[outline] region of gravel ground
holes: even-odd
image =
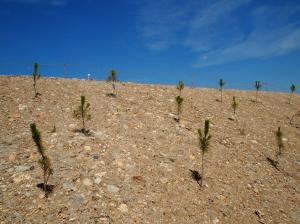
[[[174,86],[150,85],[127,83],[117,83],[117,98],[109,97],[106,94],[111,92],[111,86],[105,82],[55,78],[41,78],[37,84],[38,91],[43,94],[35,99],[32,84],[32,78],[27,76],[0,76],[0,125],[2,132],[0,139],[0,223],[150,223],[214,223],[300,223],[300,199],[299,195],[300,179],[300,129],[295,127],[300,124],[300,117],[295,117],[293,127],[288,119],[300,109],[300,94],[294,94],[292,104],[287,104],[289,95],[284,93],[259,92],[259,103],[253,102],[255,91],[224,90],[223,103],[217,101],[220,97],[219,91],[212,89],[199,89],[185,88],[182,93],[184,98],[182,118],[180,124],[174,120],[176,111],[175,98],[178,93]],[[35,121],[42,134],[43,142],[53,163],[54,173],[49,182],[55,186],[54,192],[47,198],[36,185],[42,181],[42,173],[37,161],[37,150],[32,140],[29,125]],[[201,171],[201,151],[199,150],[197,128],[203,128],[205,119],[210,119],[212,140],[210,147],[204,158],[205,166],[204,186],[200,188],[192,178],[189,169]],[[92,119],[87,122],[87,127],[91,130],[92,136],[87,136],[73,131],[81,125],[72,115],[73,110],[80,104],[80,95],[85,95],[91,106]],[[265,158],[269,157],[275,159],[277,150],[275,135],[278,126],[281,126],[284,136],[284,153],[278,158],[279,170],[275,169]],[[236,96],[239,104],[235,118],[231,107],[232,96]],[[54,125],[57,132],[52,132]]]

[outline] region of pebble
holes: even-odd
[[[16,172],[22,172],[32,170],[34,169],[34,166],[20,165],[22,166],[17,166],[15,169]]]
[[[119,210],[123,213],[127,213],[128,212],[128,208],[126,204],[122,204],[118,207],[118,211]]]
[[[37,160],[37,156],[38,156],[37,152],[31,152],[29,158],[31,161],[36,161]]]
[[[72,204],[71,202],[72,206],[73,206],[77,208],[81,206],[83,203],[85,199],[84,195],[82,194],[77,194],[73,196],[72,199]]]
[[[84,146],[84,150],[89,151],[91,151],[91,147],[89,146]]]
[[[216,219],[213,219],[212,223],[213,221],[213,224],[215,224],[219,223],[219,219],[218,218],[214,218]]]
[[[74,124],[70,124],[69,127],[69,129],[75,129],[76,127],[76,125]]]
[[[119,188],[117,186],[113,185],[108,185],[107,187],[107,191],[111,193],[115,193],[119,192]]]
[[[87,186],[91,186],[92,184],[91,180],[88,178],[84,178],[83,181],[83,185]]]
[[[100,184],[102,180],[101,177],[96,177],[94,180],[95,185],[96,184]]]
[[[161,183],[163,183],[164,184],[168,182],[168,179],[165,177],[164,177],[160,179]]]
[[[28,107],[25,105],[19,104],[19,105],[18,107],[21,112],[23,110]]]
[[[10,153],[8,160],[11,162],[15,162],[16,160],[16,153],[15,152],[11,154]]]
[[[191,155],[188,157],[192,160],[195,160],[195,156]]]
[[[45,197],[45,194],[44,193],[40,193],[39,196],[40,200],[41,199]]]
[[[97,130],[94,134],[94,136],[98,138],[102,137],[103,133],[104,132],[98,131]]]
[[[250,140],[253,144],[257,144],[258,142],[255,140]]]
[[[99,156],[98,155],[94,155],[93,158],[93,159],[98,160],[99,158]]]
[[[122,161],[118,159],[117,161],[116,159],[116,165],[119,167],[123,167],[124,165]]]
[[[73,182],[67,180],[67,182],[66,180],[63,184],[63,188],[69,191],[75,191],[76,189],[76,188],[73,183]]]

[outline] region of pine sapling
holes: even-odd
[[[179,95],[181,98],[181,93],[184,88],[184,82],[183,81],[179,81],[177,85],[177,89],[179,90]]]
[[[233,107],[234,116],[236,114],[236,110],[238,106],[238,104],[236,100],[235,96],[233,96],[232,109]]]
[[[107,82],[111,82],[112,84],[112,93],[107,95],[111,96],[116,97],[116,93],[115,92],[116,88],[115,83],[117,80],[117,74],[116,70],[111,70],[111,72],[109,76],[107,78]]]
[[[281,126],[280,128],[279,126],[276,132],[276,138],[278,149],[277,156],[281,155],[282,153],[283,147],[284,149],[283,138],[283,134],[281,130]]]
[[[260,82],[261,81],[255,81],[256,96],[256,102],[258,102],[258,92],[261,88],[262,86]]]
[[[85,96],[81,96],[81,103],[77,110],[74,110],[73,114],[75,118],[80,119],[81,119],[82,123],[82,129],[80,131],[86,135],[89,134],[89,130],[86,130],[85,125],[86,120],[90,120],[91,119],[91,115],[89,114],[90,108],[90,104],[86,102],[86,100]]]
[[[37,147],[39,153],[41,157],[38,161],[43,171],[43,188],[45,195],[45,197],[48,197],[48,193],[51,193],[52,189],[53,186],[48,185],[48,182],[51,175],[53,175],[53,170],[51,165],[51,161],[48,157],[45,152],[46,150],[42,143],[41,135],[38,129],[37,128],[35,123],[33,123],[30,125],[32,136],[32,137]]]
[[[290,93],[291,91],[290,96],[289,102],[291,105],[292,96],[293,94],[296,90],[297,89],[295,85],[293,83],[290,87]]]
[[[40,93],[38,93],[36,87],[37,81],[40,77],[41,75],[39,73],[39,67],[38,63],[35,63],[34,66],[34,71],[32,75],[33,75],[33,84],[35,95],[36,98],[39,94],[40,96]]]
[[[219,82],[219,87],[221,88],[219,88],[221,95],[221,101],[222,103],[223,93],[223,88],[225,84],[225,83],[223,79],[220,79]]]
[[[180,120],[180,115],[182,111],[183,98],[180,96],[178,96],[174,99],[176,99],[177,107],[178,123]]]
[[[209,126],[210,122],[209,120],[205,120],[205,122],[204,131],[203,131],[200,129],[198,129],[199,139],[199,146],[202,152],[202,173],[201,186],[203,186],[204,172],[204,156],[205,152],[207,152],[209,147],[209,143],[211,138],[211,135],[209,133]]]

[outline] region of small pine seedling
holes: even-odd
[[[179,90],[179,95],[181,98],[181,93],[184,88],[184,82],[183,81],[179,81],[177,85],[177,89]]]
[[[56,126],[54,125],[51,131],[51,133],[55,133],[56,131]]]
[[[255,81],[256,96],[256,102],[258,102],[258,91],[260,90],[262,86],[260,81]]]
[[[183,98],[180,96],[178,96],[174,99],[176,99],[177,107],[178,123],[180,120],[180,115],[182,111]]]
[[[284,149],[283,140],[283,134],[281,130],[281,126],[280,128],[279,126],[276,132],[276,137],[278,149],[277,157],[278,156],[282,154],[283,147]]]
[[[205,122],[204,131],[203,131],[200,129],[198,129],[199,141],[199,146],[202,152],[202,173],[201,186],[203,186],[204,172],[204,155],[208,150],[209,144],[211,137],[211,135],[209,133],[209,126],[210,122],[209,120],[205,120]]]
[[[107,78],[107,82],[111,82],[112,84],[112,90],[113,90],[111,94],[108,95],[113,96],[115,97],[116,95],[115,91],[116,89],[115,83],[117,80],[117,74],[116,70],[111,70],[111,72],[109,76]]]
[[[222,103],[223,93],[223,88],[225,84],[225,83],[223,79],[220,79],[219,82],[219,87],[221,88],[219,88],[221,95],[221,101]]]
[[[238,106],[238,104],[236,100],[235,96],[233,96],[232,106],[234,114],[235,115],[236,114],[236,110]]]
[[[290,93],[291,91],[290,96],[289,102],[291,105],[292,96],[295,91],[296,91],[297,88],[293,83],[290,87]]]
[[[90,104],[86,102],[86,100],[85,96],[81,96],[81,103],[77,110],[74,110],[73,114],[75,118],[83,120],[82,121],[82,129],[80,131],[85,134],[88,134],[89,132],[89,130],[86,130],[85,127],[85,121],[91,119],[91,115],[89,113],[90,108]]]
[[[41,156],[41,157],[38,161],[43,171],[43,187],[46,199],[48,197],[48,193],[52,192],[50,191],[52,190],[48,189],[48,182],[51,175],[53,175],[53,170],[51,165],[51,161],[48,157],[45,152],[46,150],[42,143],[41,135],[38,129],[37,128],[35,123],[32,123],[30,126],[32,137],[37,147],[38,151]]]
[[[35,94],[35,98],[36,97],[39,95],[41,94],[37,92],[36,87],[37,81],[40,77],[41,75],[39,73],[39,67],[38,63],[35,63],[34,66],[34,71],[32,75],[33,75],[33,85]]]

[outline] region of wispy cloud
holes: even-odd
[[[265,58],[285,54],[300,49],[300,8],[300,3],[295,3],[295,1],[286,1],[279,4],[263,4],[259,1],[249,0],[226,0],[204,1],[192,1],[164,0],[160,3],[153,4],[149,3],[141,10],[143,30],[144,37],[147,45],[151,50],[165,50],[175,45],[183,46],[197,55],[199,59],[194,63],[194,67],[200,67],[221,64],[247,59],[254,59]]]
[[[185,27],[185,17],[188,13],[189,9],[187,5],[177,4],[173,4],[173,0],[161,0],[159,1],[147,1],[143,2],[143,6],[140,11],[138,16],[140,20],[140,26],[144,28],[142,28],[143,37],[147,40],[147,46],[152,50],[161,51],[167,49],[177,42],[178,36],[180,34],[176,33],[180,31]]]

